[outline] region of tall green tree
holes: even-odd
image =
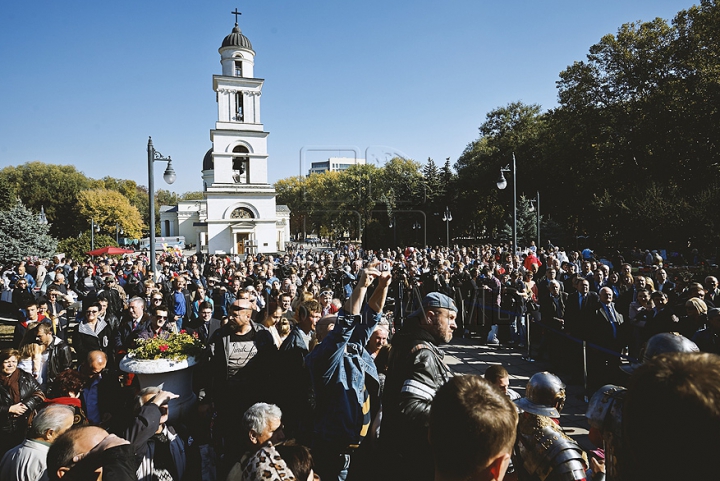
[[[532,241],[537,240],[537,223],[538,219],[537,212],[533,203],[525,195],[520,195],[517,204],[517,239],[519,247],[528,247]],[[510,213],[502,230],[504,238],[511,241],[512,237],[512,213]],[[541,214],[540,223],[544,220]]]
[[[489,238],[498,238],[505,224],[505,219],[511,214],[513,202],[512,195],[512,186],[502,191],[498,190],[496,185],[500,172],[500,168],[512,164],[512,157],[514,152],[517,160],[517,169],[518,195],[526,191],[543,190],[538,183],[538,174],[542,170],[543,150],[542,141],[547,129],[546,114],[542,113],[539,105],[514,102],[506,106],[495,109],[488,113],[485,120],[479,129],[480,135],[478,139],[469,144],[455,164],[457,179],[452,190],[458,194],[456,205],[463,207],[453,211],[453,222],[456,230],[463,229],[467,235],[478,235],[482,233]]]
[[[425,192],[425,203],[432,206],[436,200],[445,194],[441,190],[441,182],[439,170],[433,159],[428,157],[428,159],[422,170],[423,179],[426,187]]]
[[[53,235],[60,238],[77,235],[86,221],[80,217],[76,200],[78,193],[91,187],[92,181],[73,166],[48,164],[36,161],[16,166],[6,167],[0,171],[0,178],[4,178],[10,185],[14,186],[16,194],[20,197],[24,205],[34,211],[39,211],[43,207],[51,226],[50,231]]]
[[[3,176],[0,176],[0,210],[5,210],[9,209],[13,207],[16,201],[17,195],[14,186],[10,184],[7,178]]]
[[[50,225],[38,223],[38,212],[34,212],[26,207],[20,202],[16,202],[11,209],[0,211],[0,263],[5,264],[19,261],[34,256],[48,258],[55,254],[58,241],[50,235]]]

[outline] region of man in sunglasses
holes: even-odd
[[[97,298],[100,299],[106,299],[108,302],[107,312],[108,311],[118,318],[121,317],[124,307],[125,296],[124,291],[121,293],[114,277],[110,272],[103,279],[103,287],[98,291]]]
[[[244,442],[238,413],[242,413],[254,403],[267,399],[266,389],[271,387],[269,370],[276,347],[271,333],[263,326],[251,320],[253,308],[249,300],[239,298],[228,308],[228,323],[214,333],[210,340],[211,356],[212,383],[207,390],[218,408],[218,419],[216,423],[220,428],[227,454],[228,469],[236,460],[230,458],[236,454],[242,454]]]
[[[169,338],[171,333],[167,328],[168,318],[168,307],[161,305],[153,308],[151,312],[150,322],[144,324],[137,330],[131,336],[133,340],[142,339],[151,339],[156,338],[165,339]]]

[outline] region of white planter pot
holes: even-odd
[[[176,361],[167,359],[151,360],[139,360],[127,355],[120,363],[120,369],[126,372],[136,374],[141,388],[154,386],[173,393],[180,397],[169,401],[169,418],[171,422],[189,413],[196,400],[196,396],[192,389],[193,371],[192,367],[198,362],[193,356],[184,361]]]

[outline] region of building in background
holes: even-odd
[[[254,77],[254,50],[236,22],[232,32],[224,38],[219,49],[222,75],[213,75],[213,88],[216,93],[218,119],[210,135],[212,146],[205,155],[202,162],[203,200],[179,202],[177,206],[162,206],[160,215],[161,237],[184,236],[187,243],[197,244],[197,250],[209,253],[246,254],[269,253],[283,251],[290,236],[289,210],[287,206],[277,205],[275,187],[268,183],[267,133],[260,119],[260,101],[264,80]]]
[[[331,157],[326,161],[312,162],[309,171],[308,176],[314,173],[321,173],[331,171],[343,171],[355,165],[364,165],[367,161],[364,159],[360,159],[348,157]]]

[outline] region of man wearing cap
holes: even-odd
[[[432,457],[428,440],[428,427],[431,403],[438,388],[454,375],[443,361],[444,353],[438,348],[438,344],[450,342],[455,327],[457,308],[453,300],[444,294],[433,292],[424,297],[421,308],[414,312],[405,322],[404,327],[392,338],[392,347],[383,397],[383,418],[381,434],[381,448],[390,458],[386,462],[388,479],[432,480],[434,473]]]

